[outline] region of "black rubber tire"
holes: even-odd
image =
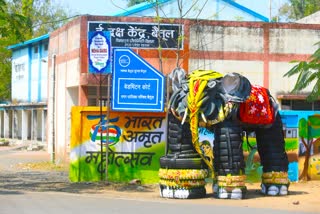
[[[216,125],[214,132],[215,139],[214,144],[214,169],[218,175],[229,175],[227,174],[236,175],[243,174],[245,171],[245,165],[242,147],[243,140],[242,133],[242,129],[240,124],[232,120],[226,120]]]
[[[276,171],[274,172],[283,171],[288,171],[288,159],[287,154],[285,150],[285,144],[283,130],[283,126],[279,112],[276,116],[275,121],[271,127],[267,128],[256,128],[256,135],[258,151],[261,160],[261,164],[263,167],[263,172],[269,172]]]
[[[168,140],[168,144],[171,145],[183,144],[184,145],[192,145],[191,137],[188,138],[184,136],[184,137],[181,138],[171,137],[169,135]]]
[[[172,154],[167,154],[166,157],[169,158],[200,158],[200,155],[197,153],[170,153]]]
[[[175,158],[164,156],[160,158],[160,166],[161,168],[176,169],[206,169],[208,168],[204,161],[200,158]]]
[[[174,117],[172,113],[169,113],[168,117],[169,121],[168,126],[168,132],[167,143],[169,150],[169,152],[181,152],[187,150],[193,150],[192,139],[191,135],[190,126],[188,123],[181,124],[181,121]]]
[[[206,197],[206,191],[205,187],[199,187],[195,188],[192,188],[187,190],[185,190],[189,192],[189,194],[187,198],[181,198],[173,194],[172,197],[164,197],[167,198],[184,199],[193,199],[202,198]],[[169,189],[173,191],[174,192],[180,189],[173,189],[169,187],[164,185],[160,185],[160,196],[163,197],[163,191]]]
[[[170,154],[186,154],[195,153],[197,152],[193,149],[191,150],[186,150],[179,152],[181,151],[178,152],[174,152]]]
[[[172,153],[179,152],[187,151],[191,150],[195,151],[193,145],[191,144],[169,144],[168,147],[169,145],[169,149]]]

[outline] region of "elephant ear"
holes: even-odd
[[[180,90],[182,86],[183,82],[187,81],[186,80],[186,71],[185,73],[184,69],[178,67],[174,69],[168,76],[170,78],[171,82],[171,88],[173,92]]]
[[[221,99],[218,92],[219,92],[220,79],[210,79],[207,84],[206,90],[204,90],[203,101],[203,102],[200,108],[204,115],[208,118],[212,117],[216,117],[217,111],[218,113],[217,108],[221,102],[219,104],[219,98],[221,101]]]
[[[221,92],[220,94],[222,98],[223,98],[225,102],[239,102],[237,103],[243,102],[250,96],[251,88],[251,84],[249,80],[245,77],[237,73],[230,73],[226,75],[221,79]]]
[[[174,116],[176,116],[180,120],[187,106],[186,101],[185,102],[186,98],[189,88],[188,90],[188,82],[186,76],[186,72],[181,68],[175,68],[168,76],[168,78],[170,78],[171,85],[171,89],[172,93],[169,100],[169,108],[172,112]]]

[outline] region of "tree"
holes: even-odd
[[[318,0],[289,0],[289,2],[284,4],[279,10],[279,16],[284,20],[289,22],[292,21],[298,20],[302,18],[312,14],[320,10],[320,1]]]
[[[7,46],[14,44],[25,39],[25,27],[29,21],[28,18],[22,15],[10,12],[8,9],[8,3],[4,0],[0,0],[0,59],[0,80],[1,78],[0,87],[0,101],[5,101],[10,99],[11,81],[11,52],[7,50]]]
[[[128,0],[128,4],[127,5],[128,7],[133,6],[137,4],[139,4],[147,1],[143,0]]]
[[[9,10],[15,13],[24,15],[29,18],[28,26],[31,33],[30,37],[35,37],[43,35],[49,33],[65,24],[68,18],[68,16],[71,12],[66,10],[58,4],[53,4],[51,0],[11,0],[11,3],[9,5]]]
[[[295,85],[292,91],[292,93],[296,93],[304,89],[310,85],[310,84],[314,84],[313,88],[311,92],[307,97],[307,101],[313,101],[318,99],[320,94],[320,48],[318,48],[311,56],[309,60],[310,61],[301,61],[286,73],[284,76],[290,77],[294,75],[298,75],[298,77]],[[320,46],[320,42],[319,42],[314,45]],[[295,63],[298,61],[292,61]]]
[[[7,48],[8,46],[22,42],[41,35],[46,34],[56,29],[66,22],[67,14],[62,8],[52,4],[50,0],[0,0],[0,73],[0,101],[6,101],[10,100],[11,92],[11,52]]]
[[[312,152],[312,147],[320,141],[320,129],[318,128],[320,124],[319,115],[314,115],[310,117],[309,116],[308,121],[304,118],[300,119],[299,122],[299,135],[301,142],[305,149],[304,155],[305,157],[303,166],[301,174],[299,176],[299,180],[311,180],[310,176],[308,172],[309,166],[309,162]]]

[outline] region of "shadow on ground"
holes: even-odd
[[[79,194],[83,193],[90,194],[98,194],[110,190],[122,192],[153,192],[158,185],[145,185],[108,183],[102,182],[87,182],[73,183],[69,182],[68,177],[68,173],[63,171],[63,172],[34,171],[26,171],[12,172],[8,171],[6,172],[2,171],[0,175],[0,194],[21,194],[25,191],[32,192],[56,192],[75,193]]]

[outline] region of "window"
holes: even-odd
[[[320,110],[320,101],[308,102],[305,100],[296,100],[292,99],[292,100],[287,99],[283,99],[281,100],[280,101],[280,105],[282,110],[316,110]]]
[[[290,110],[291,108],[291,100],[281,100],[281,109],[286,110]]]
[[[45,43],[44,46],[44,51],[48,51],[48,43]]]
[[[99,91],[100,87],[98,86],[88,86],[88,106],[100,106],[100,102]],[[102,103],[102,106],[107,106],[107,95],[108,91],[107,90],[107,86],[102,86],[102,91],[101,95],[102,95],[101,99]]]
[[[15,80],[19,80],[24,79],[25,69],[25,64],[23,63],[19,64],[14,64],[14,70],[13,77]]]
[[[312,103],[307,102],[304,100],[292,100],[292,110],[313,110],[312,105],[313,107]]]
[[[34,46],[34,54],[38,54],[39,52],[39,47],[38,46]]]

